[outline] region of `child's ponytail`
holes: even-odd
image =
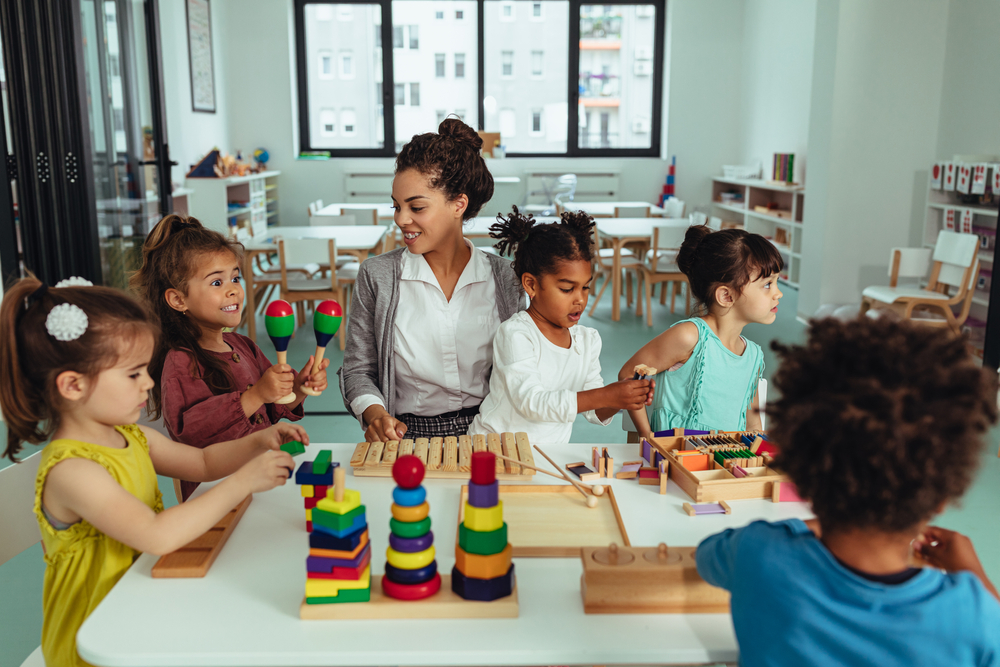
[[[505,218],[498,215],[496,224],[490,226],[490,236],[498,241],[493,245],[501,255],[513,255],[513,268],[518,278],[526,273],[538,276],[553,272],[558,262],[581,260],[592,263],[594,254],[592,235],[594,225],[593,218],[582,212],[563,212],[559,223],[537,223],[531,214],[523,215],[514,205],[512,213]]]
[[[775,246],[762,236],[739,229],[726,229],[714,232],[704,224],[688,228],[676,260],[679,268],[687,277],[692,295],[706,308],[713,304],[715,290],[721,286],[727,286],[740,293],[747,284],[766,276],[780,273],[784,266],[783,259]]]
[[[531,230],[536,224],[532,214],[525,215],[520,213],[517,206],[512,206],[512,213],[505,218],[501,215],[497,215],[497,223],[490,227],[490,236],[498,241],[494,245],[500,255],[516,255],[518,247],[526,241]]]
[[[7,442],[4,455],[12,460],[20,450],[22,441],[41,442],[45,435],[39,428],[39,423],[45,421],[48,416],[46,412],[47,403],[21,368],[18,345],[18,329],[28,298],[43,285],[35,278],[26,278],[13,285],[4,296],[0,313],[3,330],[0,335],[0,406],[7,428]]]

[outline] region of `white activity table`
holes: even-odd
[[[627,243],[644,242],[650,242],[653,225],[663,220],[655,218],[597,218],[595,222],[599,233],[603,240],[609,240],[614,250],[612,274],[612,321],[620,321],[620,299],[622,287],[621,274],[621,265],[622,249]]]
[[[314,215],[325,215],[329,216],[342,215],[350,215],[351,211],[364,210],[375,210],[378,221],[392,222],[394,218],[394,206],[390,203],[333,203],[325,206],[317,211]],[[361,222],[359,219],[355,222]]]
[[[572,201],[565,204],[566,209],[576,211],[583,211],[594,217],[616,217],[615,208],[633,209],[648,208],[651,216],[663,216],[665,212],[663,208],[649,202],[635,201],[602,201],[590,202]]]
[[[496,217],[480,216],[463,223],[463,235],[467,238],[489,238],[490,231],[490,227],[498,222]],[[553,216],[541,216],[533,218],[538,223],[545,223],[558,222],[560,218]]]
[[[694,615],[584,615],[580,591],[581,559],[515,559],[520,615],[515,619],[475,620],[303,621],[297,616],[304,592],[308,546],[303,501],[298,487],[292,483],[255,497],[205,579],[152,579],[149,572],[157,557],[143,554],[83,625],[77,636],[79,654],[90,664],[108,667],[317,666],[344,665],[578,665],[709,663],[738,661],[738,653],[730,617],[726,614]],[[636,480],[610,480],[632,545],[694,545],[710,534],[759,519],[776,520],[810,515],[802,503],[773,504],[768,500],[734,501],[732,515],[686,516],[681,503],[691,500],[671,482],[666,496],[659,495],[657,486],[639,486]],[[426,480],[439,571],[450,572],[453,565],[460,487],[459,480]],[[359,491],[365,504],[372,546],[372,575],[383,573],[393,482],[390,478],[359,478],[348,474],[348,486]],[[541,446],[560,464],[590,458],[591,445]],[[312,445],[297,461],[313,459],[320,448],[331,448],[334,460],[347,463],[355,444]],[[608,445],[616,463],[637,458],[638,445]],[[559,483],[548,476],[535,475],[536,484]]]

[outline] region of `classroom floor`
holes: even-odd
[[[36,545],[0,567],[0,667],[17,667],[39,643],[42,621],[41,596],[44,565],[40,546]],[[1000,533],[991,529],[1000,491],[1000,461],[995,454],[1000,435],[1000,427],[990,433],[979,476],[960,507],[949,509],[938,522],[942,526],[971,535],[988,574],[994,581],[1000,581]],[[618,370],[630,356],[656,334],[684,318],[682,303],[678,300],[679,313],[675,316],[654,300],[652,329],[623,306],[621,322],[610,321],[611,299],[608,290],[592,317],[585,314],[580,323],[599,330],[604,344],[602,353],[603,375],[606,383],[616,379]],[[307,415],[301,422],[314,442],[356,442],[363,436],[358,423],[346,414],[334,373],[342,362],[342,354],[335,340],[326,351],[331,361],[330,387],[322,396],[308,399],[306,405]],[[798,292],[786,287],[776,322],[770,326],[750,325],[743,333],[764,348],[766,367],[765,376],[769,378],[777,365],[768,345],[774,338],[787,343],[804,341],[805,326],[795,318]],[[596,426],[579,417],[574,424],[572,442],[585,443],[625,442],[619,418],[606,427]],[[310,325],[300,329],[289,347],[289,363],[300,369],[316,347]],[[171,480],[161,477],[160,484],[167,507],[175,503]],[[273,349],[263,333],[258,342],[266,354],[273,358]],[[258,321],[258,331],[264,332],[262,316]],[[10,463],[3,458],[0,469]],[[0,434],[7,435],[0,424]]]

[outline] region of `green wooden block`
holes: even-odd
[[[294,456],[301,454],[305,452],[305,447],[301,441],[291,441],[280,446],[280,449]]]
[[[370,587],[361,589],[347,589],[341,590],[337,596],[331,597],[306,597],[307,604],[326,604],[339,603],[366,602],[370,601]]]
[[[507,524],[503,523],[502,528],[492,531],[484,532],[474,531],[466,528],[463,521],[459,526],[459,546],[469,554],[484,555],[493,555],[501,552],[507,547]]]
[[[409,539],[423,536],[429,532],[431,527],[431,517],[426,517],[425,519],[415,522],[403,522],[393,518],[390,519],[390,529],[393,534],[401,538],[405,538]]]
[[[312,516],[313,523],[335,530],[340,531],[346,530],[352,526],[356,517],[365,514],[365,506],[362,505],[350,511],[343,514],[337,514],[320,509],[318,506],[313,509]]]
[[[321,475],[326,474],[330,466],[332,454],[330,450],[321,450],[315,459],[312,468],[313,474]]]

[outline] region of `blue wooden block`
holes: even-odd
[[[331,463],[326,473],[321,475],[313,473],[312,469],[313,465],[313,461],[303,461],[295,474],[295,483],[299,485],[306,485],[329,486],[333,486],[333,470],[338,464]]]
[[[396,567],[388,563],[385,564],[385,576],[391,581],[398,584],[406,585],[423,583],[432,579],[437,573],[437,560],[422,568],[411,570],[407,570]]]
[[[486,509],[497,506],[499,502],[498,491],[498,481],[494,480],[493,484],[477,484],[471,481],[468,485],[468,503],[473,507]]]
[[[392,495],[394,503],[402,507],[413,507],[418,506],[424,503],[426,498],[426,489],[422,486],[418,486],[413,489],[404,489],[398,486],[393,489]]]
[[[365,514],[361,514],[354,518],[352,525],[342,530],[336,530],[313,522],[313,533],[320,532],[340,538],[345,537],[367,526]]]
[[[316,532],[315,530],[309,534],[309,548],[339,551],[354,551],[360,544],[367,527],[365,526],[350,533],[342,537],[338,537],[322,532]]]
[[[512,593],[514,585],[514,566],[513,563],[505,575],[491,579],[478,579],[466,576],[455,566],[452,570],[452,590],[460,597],[467,600],[490,601],[508,596]]]
[[[413,538],[400,537],[390,533],[389,540],[389,546],[396,551],[403,553],[416,553],[428,549],[433,543],[434,538],[433,532],[428,532],[421,536]]]

